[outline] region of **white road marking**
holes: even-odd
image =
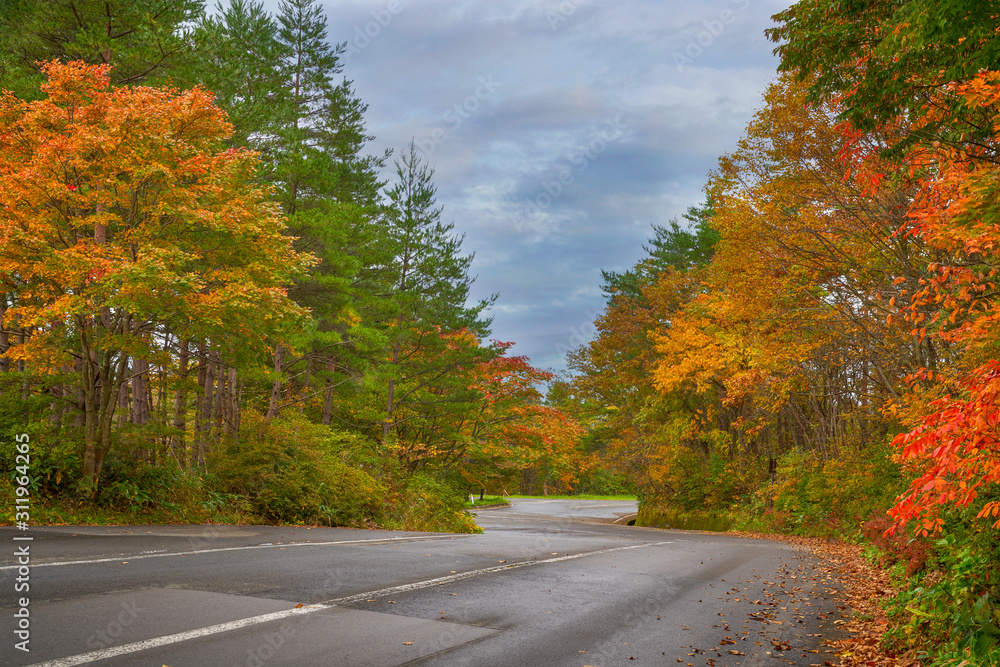
[[[332,608],[321,604],[320,606],[305,606],[224,623],[175,634],[153,638],[119,646],[35,664],[28,667],[70,667],[159,647],[260,624]]]
[[[540,560],[523,561],[449,575],[416,583],[402,585],[328,601],[322,604],[342,605],[385,596],[448,583],[484,574],[503,571],[528,566],[553,563],[619,551],[628,550],[652,546],[657,546],[670,543],[668,540],[662,542],[616,547]]]
[[[363,540],[356,540],[321,542],[305,542],[281,544],[268,543],[237,547],[231,547],[160,553],[154,553],[142,552],[137,555],[125,555],[113,557],[68,561],[59,561],[38,563],[34,562],[30,563],[33,569],[43,567],[93,564],[97,563],[133,561],[150,558],[190,556],[188,555],[231,551],[308,546],[324,546],[390,542],[435,539],[452,539],[457,536],[432,535],[434,536],[421,536],[378,538]],[[0,571],[18,569],[18,565],[0,566]]]
[[[247,618],[188,631],[144,640],[124,645],[30,665],[29,667],[71,667],[169,645],[296,616],[317,612],[365,600],[436,586],[471,577],[523,567],[547,564],[614,552],[667,544],[671,541],[616,547],[547,559],[523,561],[471,571],[334,599],[326,602]]]

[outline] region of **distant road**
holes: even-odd
[[[566,518],[604,520],[611,521],[635,514],[638,507],[637,501],[601,500],[549,499],[545,498],[510,498],[511,507],[503,514],[521,513],[559,518]]]
[[[31,528],[29,593],[14,592],[19,574],[13,538],[27,534],[1,527],[0,612],[2,665],[241,666],[318,666],[473,665],[477,667],[655,665],[821,665],[831,657],[818,652],[820,637],[834,631],[842,613],[829,593],[838,583],[814,579],[811,557],[781,543],[707,534],[619,526],[607,522],[634,511],[634,503],[535,499],[514,501],[513,507],[478,511],[484,535],[454,535],[342,529],[226,526],[69,527]],[[30,654],[14,649],[19,597],[29,595]]]

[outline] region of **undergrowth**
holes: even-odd
[[[720,480],[726,473],[715,464],[677,458],[687,469],[679,469],[672,474],[689,481],[671,486],[671,494],[642,497],[640,517],[666,516],[684,520],[688,525],[710,530],[711,518],[726,517],[737,531],[819,537],[863,545],[871,561],[889,572],[895,591],[883,609],[887,625],[881,632],[885,663],[854,663],[845,655],[844,664],[919,664],[925,667],[1000,667],[1000,539],[988,521],[975,519],[983,504],[1000,496],[1000,486],[982,492],[973,507],[946,512],[943,532],[930,537],[916,536],[907,528],[888,533],[892,523],[886,512],[909,483],[886,445],[846,450],[826,459],[813,452],[792,450],[779,459],[774,482],[758,473],[756,486],[739,494],[739,485]],[[887,656],[908,656],[909,662],[899,662]],[[765,464],[756,461],[758,472]]]
[[[476,532],[480,529],[463,509],[465,494],[429,472],[409,473],[390,456],[380,456],[374,444],[358,435],[340,432],[295,416],[267,421],[259,415],[245,415],[239,437],[219,444],[209,451],[205,465],[187,469],[168,459],[152,466],[129,451],[106,458],[97,491],[80,482],[78,449],[68,445],[42,446],[37,438],[32,449],[30,471],[31,523],[42,525],[67,524],[99,524],[202,523],[317,525],[447,532]],[[15,477],[13,439],[0,440],[0,518],[9,525],[14,520]]]

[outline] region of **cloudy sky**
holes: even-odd
[[[368,124],[376,138],[371,153],[415,143],[433,167],[444,219],[465,235],[464,250],[475,252],[476,296],[500,293],[494,314],[494,338],[517,343],[512,352],[529,356],[535,366],[563,370],[565,352],[591,338],[593,321],[603,308],[600,269],[624,270],[640,259],[654,223],[663,224],[704,200],[702,189],[720,154],[733,150],[778,65],[762,32],[773,24],[769,18],[792,3],[785,0],[327,0],[331,41],[348,43],[345,73],[369,107]]]

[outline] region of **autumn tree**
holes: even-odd
[[[454,224],[442,222],[431,170],[411,143],[408,150],[395,161],[396,180],[387,191],[385,244],[381,248],[382,260],[375,263],[378,269],[370,273],[370,289],[383,297],[370,305],[379,310],[372,314],[386,325],[386,363],[379,366],[385,389],[380,435],[385,443],[439,438],[433,425],[442,410],[467,409],[476,396],[459,377],[481,359],[496,353],[479,343],[488,335],[489,320],[481,315],[496,297],[468,306],[472,278],[468,272],[474,255],[461,255],[462,237],[453,233]]]
[[[1000,139],[1000,73],[983,71],[967,83],[953,83],[940,96],[958,98],[965,106],[990,118],[993,138],[959,149],[936,143],[915,154],[915,168],[924,167],[922,186],[909,212],[913,224],[908,233],[920,238],[939,251],[939,260],[929,264],[930,277],[899,305],[915,336],[956,350],[949,363],[924,363],[911,377],[914,392],[901,403],[913,429],[895,438],[903,459],[913,471],[915,480],[891,512],[896,521],[894,530],[916,519],[918,531],[927,534],[943,527],[942,507],[970,505],[986,490],[1000,482],[1000,446],[995,433],[1000,413],[1000,366],[995,357],[1000,330],[1000,310],[996,298],[996,254],[999,242],[996,227],[998,165],[992,158]],[[980,517],[1000,518],[1000,503],[991,499],[981,508]],[[948,104],[941,104],[918,123],[936,124]]]
[[[941,507],[969,505],[996,480],[991,463],[992,439],[983,428],[994,410],[992,341],[993,337],[991,255],[995,243],[990,234],[991,170],[997,162],[995,69],[998,48],[995,7],[990,3],[965,2],[892,3],[873,0],[858,3],[800,2],[775,17],[781,25],[769,32],[782,58],[782,68],[808,82],[811,101],[837,101],[847,137],[856,137],[877,128],[893,128],[893,137],[879,148],[891,148],[895,164],[868,171],[871,190],[882,193],[886,183],[908,177],[913,181],[912,197],[899,205],[908,215],[885,237],[894,243],[902,239],[928,247],[919,281],[911,271],[899,273],[888,321],[906,320],[916,351],[909,390],[902,388],[889,409],[913,429],[895,439],[902,460],[915,480],[892,511],[896,529],[913,519],[924,534],[942,527]],[[991,515],[996,505],[987,505],[982,513]]]
[[[806,86],[786,77],[765,93],[765,106],[749,125],[737,151],[723,158],[710,186],[720,211],[714,219],[723,239],[713,265],[718,291],[728,294],[726,312],[749,326],[740,339],[751,343],[754,358],[747,358],[747,381],[760,371],[760,379],[799,376],[810,385],[808,414],[827,415],[822,421],[801,414],[795,418],[815,447],[837,440],[845,425],[836,421],[857,409],[859,421],[851,428],[881,428],[877,414],[885,398],[896,394],[902,376],[912,363],[938,351],[908,340],[902,327],[886,320],[903,285],[916,285],[924,273],[925,256],[920,243],[911,237],[893,234],[905,221],[905,202],[912,187],[905,177],[885,181],[873,189],[867,174],[878,170],[878,146],[891,142],[882,133],[845,137],[835,106],[807,103]],[[870,434],[860,433],[857,441],[866,441]],[[740,373],[728,380],[737,385]]]
[[[886,401],[899,395],[904,377],[913,364],[943,352],[925,340],[912,339],[901,320],[891,321],[895,300],[925,277],[926,252],[917,238],[893,233],[905,223],[906,204],[914,185],[904,176],[890,180],[879,148],[892,140],[877,133],[845,133],[834,106],[807,103],[806,86],[786,76],[767,90],[764,108],[754,117],[736,151],[723,157],[708,187],[711,215],[695,235],[676,228],[655,230],[662,245],[647,247],[650,256],[630,274],[615,274],[607,311],[596,323],[601,336],[572,359],[582,373],[575,382],[611,409],[596,428],[612,427],[622,451],[629,453],[645,495],[699,504],[693,478],[704,481],[703,502],[717,502],[726,494],[750,491],[763,477],[768,461],[793,450],[811,452],[821,462],[883,441],[897,427],[880,413]],[[711,237],[710,252],[698,251],[698,237]]]
[[[664,432],[678,411],[693,409],[682,396],[676,401],[665,400],[650,382],[658,360],[652,335],[658,327],[672,322],[681,308],[700,291],[704,271],[698,267],[711,257],[717,237],[710,225],[711,206],[689,208],[685,218],[694,223],[689,230],[681,229],[675,219],[668,227],[654,226],[654,235],[645,249],[648,255],[626,272],[604,272],[607,307],[595,323],[598,333],[597,339],[570,353],[568,365],[574,371],[573,388],[581,403],[579,419],[588,425],[606,464],[629,474],[644,491],[649,488],[649,473],[659,456]]]
[[[78,407],[85,419],[81,476],[96,486],[105,457],[113,444],[112,423],[131,358],[148,358],[157,353],[155,340],[165,329],[186,337],[207,336],[257,346],[264,332],[276,333],[303,313],[286,295],[285,286],[313,260],[293,251],[281,217],[264,190],[251,184],[256,157],[244,150],[217,148],[231,128],[206,91],[111,86],[110,67],[51,63],[42,67],[48,79],[41,89],[45,99],[25,103],[6,92],[0,106],[3,128],[0,138],[1,222],[0,280],[12,303],[4,314],[3,329],[21,332],[3,353],[39,374],[76,366],[81,389]]]
[[[527,357],[503,355],[478,363],[473,372],[471,386],[480,396],[475,411],[469,414],[462,425],[464,446],[453,451],[454,467],[469,486],[484,489],[509,489],[520,483],[523,491],[535,491],[523,482],[539,480],[543,492],[552,489],[570,490],[578,480],[584,459],[578,447],[584,429],[575,420],[560,409],[543,401],[539,386],[553,380],[555,376],[550,372],[532,367]],[[506,352],[513,343],[494,343],[497,349]]]
[[[0,88],[12,91],[23,98],[39,96],[39,84],[44,78],[41,63],[56,60],[112,65],[109,75],[115,85],[133,85],[170,81],[189,85],[189,67],[193,57],[192,44],[184,34],[202,15],[204,8],[203,0],[154,0],[137,4],[128,0],[15,0],[5,4],[0,20]]]
[[[935,93],[948,82],[970,80],[982,69],[995,68],[1000,50],[1000,41],[996,28],[996,8],[992,3],[973,0],[902,0],[863,0],[856,2],[822,0],[796,3],[773,17],[780,25],[767,31],[781,59],[780,70],[810,81],[810,102],[839,102],[841,117],[849,121],[853,129],[869,131],[900,120],[922,117],[927,106],[937,106],[942,113],[934,127],[926,126],[920,133],[896,135],[906,146],[915,140],[943,132],[958,140],[962,134],[976,135],[984,128],[977,123],[970,123],[969,109]]]

